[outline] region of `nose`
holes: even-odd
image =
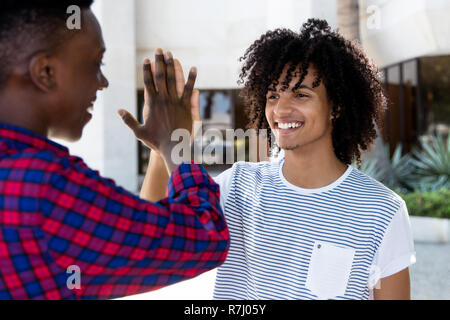
[[[292,110],[292,108],[289,102],[289,99],[285,98],[282,96],[278,99],[273,112],[278,116],[283,116],[291,114]]]
[[[100,81],[99,90],[103,90],[109,87],[109,82],[105,76],[104,76],[102,72],[100,76]]]

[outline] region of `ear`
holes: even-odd
[[[36,87],[45,92],[49,92],[53,90],[57,87],[57,83],[55,75],[55,66],[54,61],[49,57],[47,53],[38,53],[32,57],[29,63],[28,69],[30,78]]]
[[[340,117],[341,113],[341,107],[339,106],[336,108],[338,109],[338,113],[336,117],[336,119]],[[333,116],[334,115],[330,114],[330,120],[333,120]],[[331,113],[333,109],[334,108],[331,108]]]

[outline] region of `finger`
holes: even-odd
[[[177,93],[179,98],[181,98],[183,94],[185,83],[185,79],[183,71],[183,69],[179,60],[178,59],[174,59],[175,76],[176,80],[176,87]]]
[[[192,143],[199,132],[199,131],[202,126],[202,121],[200,111],[200,106],[199,99],[200,91],[198,90],[194,90],[191,97],[191,115],[193,123],[192,127],[192,131],[191,142]]]
[[[196,79],[197,75],[197,70],[194,66],[193,68],[191,68],[186,86],[185,86],[182,98],[182,100],[185,106],[187,106],[189,105]]]
[[[128,111],[121,109],[117,111],[120,117],[121,117],[123,121],[135,134],[137,137],[137,132],[138,132],[141,125],[134,117],[134,116],[129,113]]]
[[[167,51],[164,56],[165,58],[165,62],[167,71],[167,78],[166,80],[168,95],[174,98],[178,98],[178,96],[176,86],[176,80],[174,62],[172,53],[169,51]]]
[[[150,61],[150,66],[152,73],[153,86],[156,92],[158,92],[158,88],[156,87],[155,78],[155,61],[154,59],[151,63]],[[149,94],[146,86],[144,86],[144,97],[145,101],[150,101],[150,96]]]
[[[166,77],[167,77],[166,69],[166,65],[164,60],[164,56],[162,50],[158,48],[155,53],[156,66],[155,71],[156,69],[156,75],[155,75],[157,87],[160,94],[167,95]]]
[[[144,61],[143,66],[144,83],[146,91],[147,97],[145,98],[149,99],[154,96],[155,96],[156,92],[152,75],[151,70],[151,65],[150,61],[147,57]]]
[[[152,61],[151,62],[151,69],[154,81],[156,78],[156,61],[154,60]],[[158,91],[157,85],[156,88]]]
[[[200,91],[198,90],[194,90],[192,94],[190,103],[191,105],[191,112],[192,120],[195,121],[201,121],[200,106],[199,98],[200,94]]]
[[[159,89],[156,82],[156,61],[154,60],[152,61],[151,62],[151,68],[153,79],[155,86],[156,91],[159,92]]]

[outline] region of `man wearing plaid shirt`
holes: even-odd
[[[196,71],[191,70],[187,84],[180,89],[174,80],[181,75],[179,63],[169,54],[157,49],[153,72],[148,58],[144,63],[144,78],[146,86],[146,102],[143,125],[139,123],[127,112],[120,109],[119,114],[139,139],[165,160],[166,169],[171,175],[165,199],[152,204],[148,189],[150,176],[146,176],[140,198],[91,170],[80,158],[69,155],[69,150],[49,139],[55,137],[76,142],[81,136],[83,127],[89,122],[96,92],[109,86],[100,69],[102,57],[105,50],[100,27],[90,8],[92,1],[20,1],[2,0],[0,7],[0,299],[108,299],[154,290],[198,275],[224,263],[229,245],[229,235],[219,203],[219,189],[202,167],[194,164],[175,165],[170,156],[174,143],[170,141],[171,132],[179,128],[192,130],[191,103]],[[65,24],[67,6],[74,3],[82,9],[82,29],[68,30]],[[79,285],[71,286],[72,269],[79,273]]]

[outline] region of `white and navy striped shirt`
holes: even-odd
[[[221,202],[230,231],[231,247],[225,263],[218,269],[214,292],[215,299],[372,299],[375,283],[380,279],[398,272],[415,262],[414,248],[406,205],[399,196],[381,184],[351,166],[337,181],[325,187],[317,189],[304,189],[290,184],[282,174],[283,159],[274,162],[252,163],[239,162],[215,179],[221,188]]]

